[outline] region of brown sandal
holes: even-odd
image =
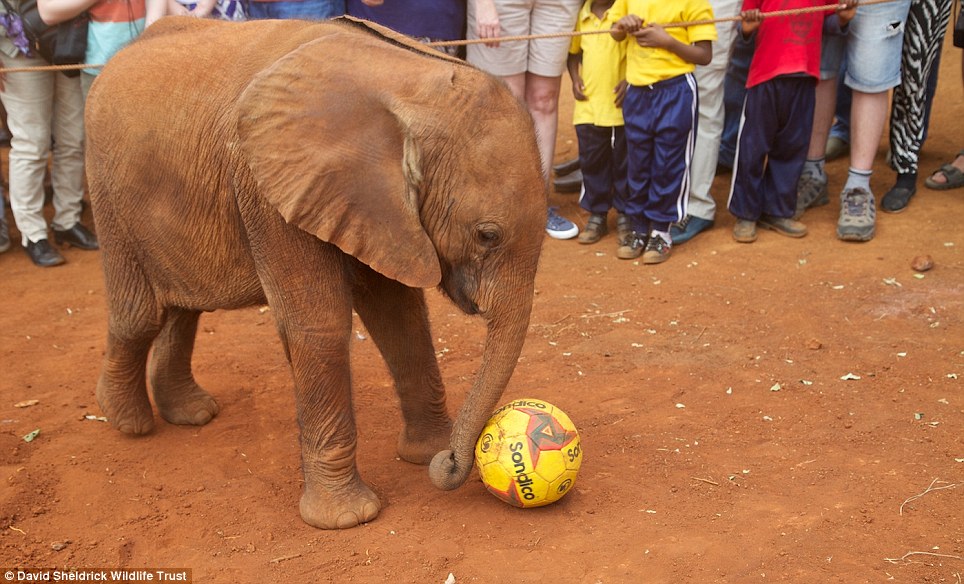
[[[960,169],[953,165],[953,161],[943,165],[929,177],[925,181],[925,186],[933,190],[948,190],[958,188],[964,186],[964,173]],[[944,174],[945,182],[937,182],[933,180],[933,176],[939,173]],[[964,149],[958,153],[958,157],[964,156]]]

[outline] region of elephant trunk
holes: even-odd
[[[488,320],[488,331],[481,364],[475,383],[468,394],[456,420],[450,443],[451,450],[442,451],[435,455],[429,467],[430,478],[435,486],[443,490],[452,490],[462,485],[470,474],[474,459],[474,450],[481,431],[499,402],[517,363],[525,340],[531,309],[532,291],[530,286],[529,296],[516,298],[513,311]]]

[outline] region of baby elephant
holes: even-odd
[[[514,370],[527,330],[546,214],[546,188],[530,117],[502,83],[484,73],[380,27],[348,19],[334,22],[268,21],[228,23],[171,16],[152,26],[142,38],[116,55],[97,78],[87,99],[88,175],[93,209],[103,252],[109,319],[106,355],[95,395],[115,429],[141,435],[154,427],[146,380],[162,418],[174,424],[206,424],[219,412],[217,403],[193,378],[191,360],[200,312],[269,304],[294,378],[305,484],[299,510],[306,523],[322,528],[346,528],[374,519],[381,505],[358,475],[349,368],[352,310],[358,313],[389,366],[404,417],[397,448],[404,460],[427,465],[433,483],[444,490],[461,486],[472,468],[474,443]],[[437,286],[465,313],[481,315],[488,327],[480,369],[454,424],[448,413],[422,288]]]

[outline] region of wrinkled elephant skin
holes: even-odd
[[[403,423],[397,446],[402,459],[430,466],[432,483],[447,490],[462,485],[471,470],[473,445],[514,370],[527,329],[546,213],[546,190],[530,117],[499,80],[387,30],[362,22],[265,21],[225,23],[173,16],[161,20],[109,62],[92,87],[87,106],[88,176],[93,210],[102,246],[109,317],[106,352],[96,398],[115,429],[131,434],[150,433],[154,423],[148,385],[162,419],[175,424],[204,425],[218,414],[218,402],[196,383],[190,364],[200,313],[268,303],[293,373],[305,484],[299,509],[306,523],[322,528],[347,528],[376,518],[381,502],[358,475],[349,358],[353,309],[358,313],[388,365],[401,406]],[[481,315],[488,328],[478,376],[454,422],[450,417],[430,331],[423,289],[437,286],[465,313]]]

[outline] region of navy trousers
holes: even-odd
[[[627,157],[625,133],[623,126],[609,127],[596,126],[591,124],[576,124],[575,129],[578,142],[580,167],[583,177],[583,188],[579,202],[582,208],[594,214],[606,214],[612,207],[624,213],[627,190]]]
[[[808,76],[780,76],[748,89],[741,118],[732,186],[728,206],[732,214],[741,219],[757,221],[761,214],[787,218],[792,217],[796,209],[797,183],[806,159],[813,121],[816,79]]]
[[[668,231],[671,223],[678,222],[685,216],[689,190],[689,176],[696,135],[698,100],[696,82],[692,74],[686,74],[647,86],[629,86],[623,105],[626,136],[629,156],[628,171],[629,194],[625,212],[630,218],[635,231],[648,234],[650,230]]]

